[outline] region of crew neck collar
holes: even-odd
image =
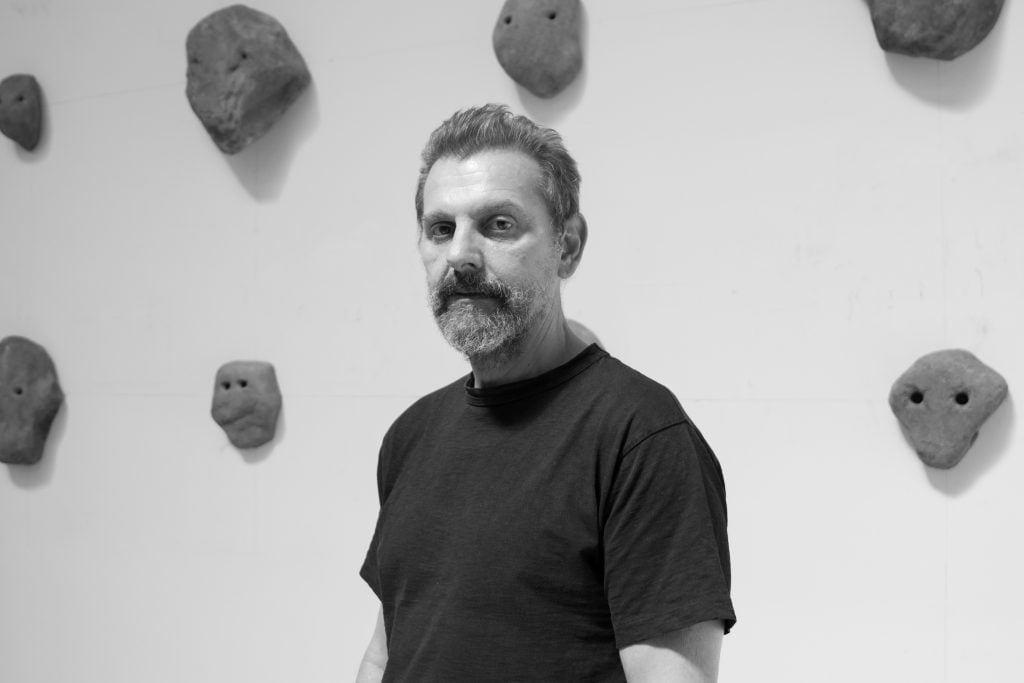
[[[479,388],[474,387],[474,378],[471,372],[464,383],[467,404],[480,407],[491,407],[510,403],[534,396],[549,390],[571,379],[582,372],[608,354],[595,343],[589,346],[567,362],[538,376],[502,385]]]

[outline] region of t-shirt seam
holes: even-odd
[[[574,372],[563,377],[551,384],[538,387],[531,391],[505,396],[496,396],[488,397],[474,396],[468,392],[465,394],[466,404],[473,408],[492,408],[531,399],[554,390],[578,377],[595,366],[603,359],[611,358],[609,353],[599,347],[590,353],[594,356],[581,363],[579,368]],[[464,378],[467,383],[471,374]],[[587,353],[586,349],[581,354]]]
[[[626,457],[633,451],[649,439],[659,434],[675,427],[689,424],[689,420],[684,417],[672,423],[653,430],[639,439],[631,445],[625,447],[622,452],[622,457]]]

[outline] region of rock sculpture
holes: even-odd
[[[581,9],[579,0],[506,0],[493,30],[493,47],[499,63],[510,77],[538,97],[549,98],[559,93],[575,79],[582,67],[581,28]]]
[[[38,83],[32,75],[17,74],[0,81],[0,132],[17,143],[28,152],[34,150],[38,144],[42,128],[42,94]]]
[[[998,19],[1005,0],[868,0],[872,21],[878,42],[883,50],[912,56],[920,56],[951,61],[975,47],[986,37]]]
[[[0,340],[0,461],[9,464],[35,464],[41,459],[51,426],[63,402],[64,395],[58,382],[53,362],[43,347],[28,339],[17,336],[10,336]]]
[[[263,361],[232,361],[221,366],[216,375],[211,414],[216,423],[223,428],[231,443],[238,448],[253,448],[263,445],[273,439],[282,404],[282,399],[273,365]]]
[[[284,29],[273,17],[242,5],[233,5],[214,12],[199,22],[189,33],[186,44],[188,62],[186,94],[192,108],[214,141],[224,153],[235,154],[266,133],[310,85],[311,75],[302,57]]]
[[[928,466],[947,470],[958,464],[977,437],[980,427],[1007,397],[1008,387],[1002,376],[965,350],[954,349],[934,352],[923,356],[895,381],[888,402],[921,460]]]

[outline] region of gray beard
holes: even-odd
[[[478,278],[451,275],[430,292],[430,302],[440,331],[449,344],[461,353],[474,365],[491,366],[499,365],[518,355],[527,334],[544,308],[532,306],[538,298],[543,295],[537,289],[526,287],[514,287],[502,282],[482,280]],[[496,309],[488,314],[471,304],[449,307],[456,283],[462,288],[481,291],[496,301]]]

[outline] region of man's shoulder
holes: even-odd
[[[600,387],[607,398],[621,404],[645,411],[653,410],[658,412],[685,418],[685,414],[677,398],[669,388],[611,355],[606,355],[599,363],[595,364],[595,372],[591,381]]]
[[[395,419],[392,429],[404,423],[421,421],[438,411],[450,407],[452,403],[463,400],[467,376],[464,375],[458,379],[423,396],[416,400],[410,405]]]

